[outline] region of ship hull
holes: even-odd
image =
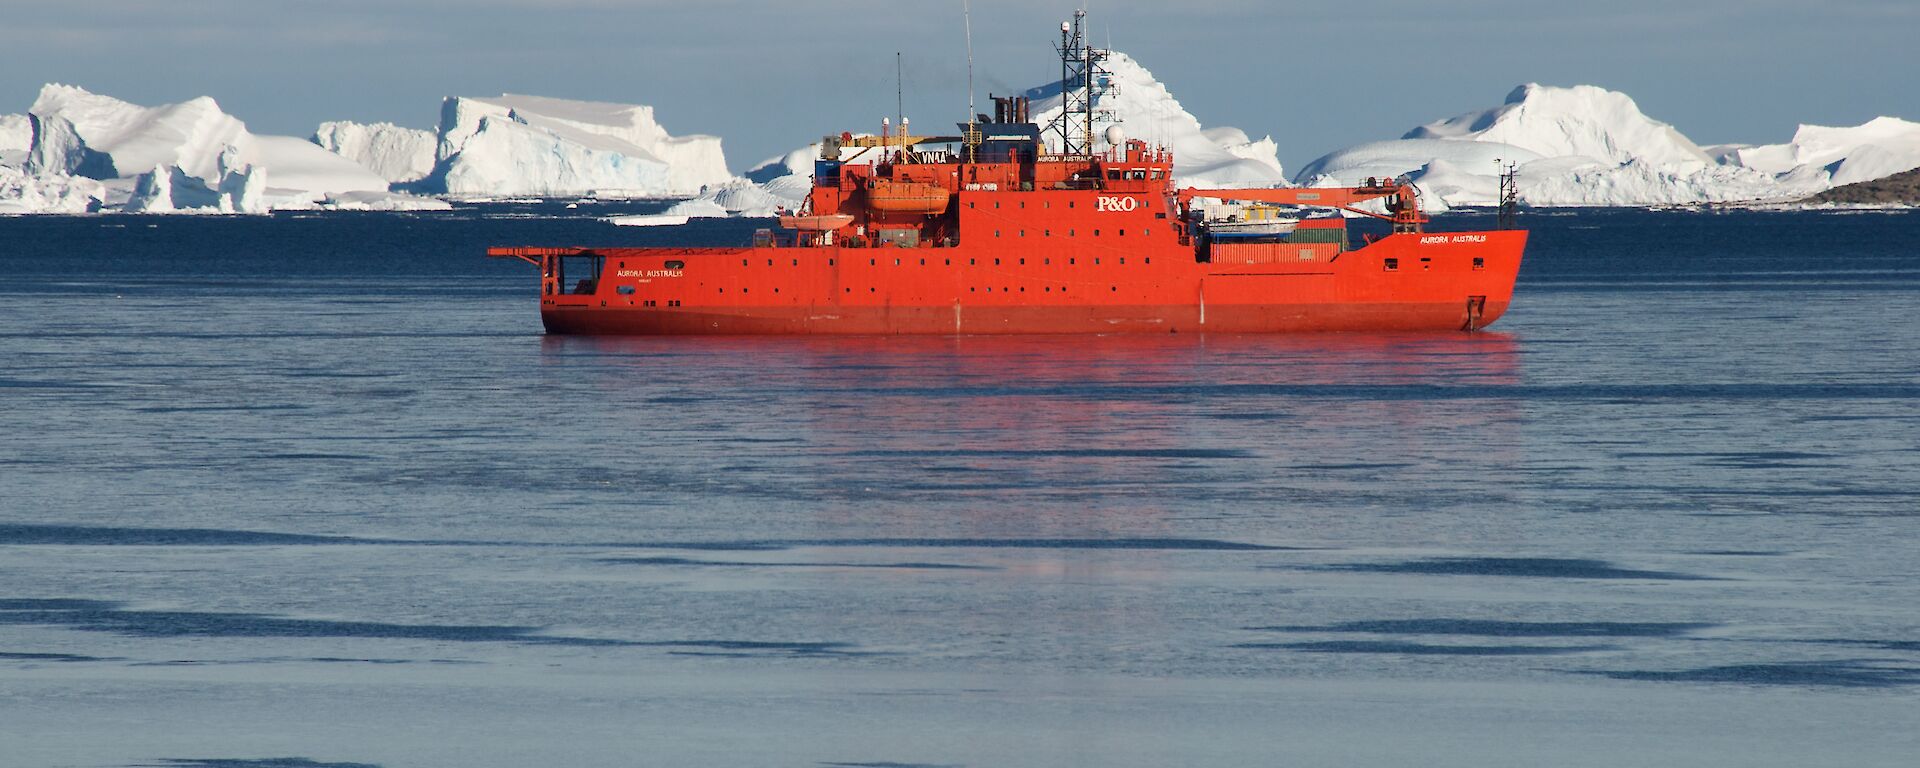
[[[712,308],[696,311],[620,308],[552,307],[541,313],[547,333],[572,335],[816,335],[983,334],[1084,334],[1205,332],[1220,333],[1267,333],[1461,330],[1484,328],[1506,311],[1505,302],[1485,304],[1476,317],[1464,298],[1457,302],[1336,304],[1270,304],[1207,308],[1204,317],[1198,304],[1083,307],[866,307],[820,309],[780,307]]]
[[[1108,255],[1039,255],[1043,251],[963,248],[863,248],[597,249],[590,252],[603,263],[590,293],[564,293],[565,277],[549,274],[540,312],[545,331],[556,334],[631,335],[1039,334],[1364,332],[1477,330],[1496,322],[1508,308],[1526,239],[1524,231],[1394,235],[1351,251],[1284,251],[1290,261],[1198,262],[1187,247],[1129,251],[1131,259]]]

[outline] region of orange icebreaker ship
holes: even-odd
[[[751,248],[491,248],[489,256],[520,258],[541,268],[541,321],[555,334],[939,334],[1475,330],[1496,321],[1508,307],[1526,240],[1524,230],[1428,233],[1414,187],[1402,181],[1377,180],[1352,188],[1220,189],[1175,188],[1172,153],[1107,129],[1105,151],[1093,152],[1093,98],[1067,98],[1051,148],[1041,127],[1029,122],[1027,98],[995,98],[995,113],[960,125],[961,136],[827,137],[804,208],[756,234]],[[1100,51],[1082,46],[1076,28],[1063,34],[1064,92],[1083,94],[1098,88]],[[1372,216],[1391,222],[1391,234],[1353,245],[1343,217],[1312,218],[1314,211]]]

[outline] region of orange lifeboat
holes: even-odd
[[[850,224],[854,221],[854,216],[843,214],[830,214],[826,215],[800,216],[779,216],[779,225],[783,228],[805,231],[824,231],[837,230]]]
[[[944,212],[948,205],[950,194],[946,189],[933,184],[918,182],[901,182],[886,180],[874,180],[867,190],[869,208],[884,213],[937,214]]]

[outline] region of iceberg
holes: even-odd
[[[28,116],[23,114],[0,114],[0,165],[11,165],[18,166],[24,163],[26,154],[31,146],[33,131]]]
[[[1784,144],[1744,147],[1733,150],[1728,159],[1731,164],[1785,177],[1818,179],[1822,174],[1830,187],[1882,178],[1920,167],[1920,123],[1883,116],[1854,127],[1799,126],[1792,140]]]
[[[1627,94],[1587,85],[1560,88],[1531,83],[1515,88],[1500,107],[1468,113],[1415,128],[1402,137],[1406,139],[1441,139],[1498,142],[1527,149],[1542,157],[1583,156],[1619,165],[1638,160],[1662,165],[1691,163],[1712,164],[1711,156],[1669,124],[1646,117]]]
[[[1327,186],[1312,182],[1323,177],[1334,181],[1333,186],[1355,184],[1367,178],[1394,178],[1411,173],[1434,162],[1441,162],[1455,171],[1497,177],[1500,163],[1526,164],[1542,158],[1542,154],[1514,145],[1491,141],[1420,138],[1371,142],[1330,153],[1302,167],[1297,180],[1309,186]]]
[[[363,124],[347,121],[324,122],[316,129],[311,142],[330,152],[348,159],[374,172],[391,183],[415,182],[426,177],[434,170],[438,137],[431,131],[401,127],[390,123]]]
[[[506,95],[493,98],[451,97],[444,102],[437,136],[436,165],[420,189],[456,195],[501,195],[548,196],[594,194],[602,196],[665,197],[695,194],[706,186],[731,182],[719,139],[708,135],[672,136],[657,122],[650,106],[577,101],[530,96]]]
[[[63,175],[44,175],[30,174],[16,167],[0,164],[0,215],[43,213],[60,214],[80,214],[100,211],[109,195],[101,182],[83,177]]]
[[[264,213],[272,209],[317,207],[333,196],[365,194],[389,195],[389,181],[353,161],[296,137],[251,134],[241,120],[225,113],[211,97],[201,97],[178,103],[148,108],[65,84],[45,85],[26,117],[32,134],[19,173],[1,193],[11,209],[63,212],[119,206],[130,212],[201,212]]]
[[[1907,132],[1916,125],[1886,118],[1872,129],[1803,129],[1795,144],[1765,147],[1735,144],[1701,148],[1669,124],[1646,117],[1628,95],[1591,86],[1557,87],[1529,84],[1514,88],[1503,105],[1415,127],[1399,140],[1365,143],[1325,155],[1304,167],[1299,180],[1314,185],[1354,184],[1368,177],[1408,176],[1422,192],[1431,208],[1497,205],[1499,162],[1517,166],[1517,192],[1521,202],[1545,206],[1611,206],[1783,201],[1801,198],[1830,187],[1847,161],[1858,175],[1901,171],[1912,148],[1912,166],[1920,166],[1920,131]]]

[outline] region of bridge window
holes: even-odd
[[[591,254],[561,256],[557,260],[556,281],[560,287],[559,293],[571,295],[589,295],[596,292],[598,280],[604,266],[605,257]]]

